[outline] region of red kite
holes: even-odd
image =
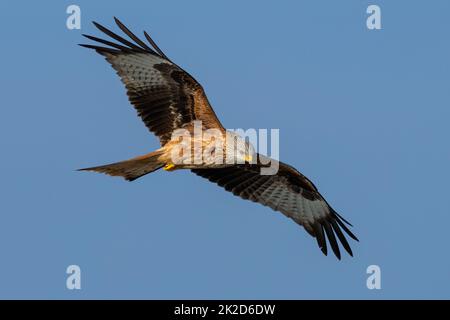
[[[160,168],[170,171],[177,169],[189,169],[196,174],[213,182],[242,198],[262,204],[282,213],[304,227],[309,234],[314,237],[323,253],[327,255],[327,239],[337,259],[341,259],[338,240],[346,251],[352,256],[352,251],[344,233],[357,241],[357,237],[346,227],[351,225],[328,204],[311,181],[293,167],[281,162],[276,162],[279,168],[276,174],[266,176],[260,172],[267,164],[267,157],[251,152],[251,146],[245,141],[243,149],[232,154],[236,161],[231,164],[225,161],[220,164],[202,161],[201,163],[182,162],[174,163],[173,158],[174,150],[180,143],[180,138],[173,138],[173,132],[181,129],[193,134],[195,122],[200,120],[204,129],[214,129],[226,135],[227,131],[220,122],[212,108],[201,85],[190,75],[167,57],[145,31],[144,35],[149,44],[140,39],[115,18],[117,25],[129,38],[128,40],[112,32],[94,21],[95,26],[101,31],[117,42],[110,41],[87,35],[83,36],[102,45],[81,44],[81,46],[93,49],[104,57],[117,72],[126,88],[129,100],[149,130],[159,138],[162,147],[151,153],[128,160],[101,166],[80,169],[105,173],[112,176],[121,176],[130,182]],[[229,145],[225,143],[222,151],[228,155]],[[201,137],[199,142],[203,148],[206,143]],[[233,136],[237,141],[241,138]]]

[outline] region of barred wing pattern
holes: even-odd
[[[261,165],[252,165],[248,164],[218,169],[196,169],[192,171],[196,174],[218,184],[226,190],[241,198],[262,204],[282,213],[304,227],[309,234],[316,238],[318,245],[324,254],[327,255],[327,239],[336,257],[341,258],[338,240],[347,252],[352,256],[352,250],[342,230],[349,236],[358,242],[357,238],[345,224],[351,225],[335,211],[331,207],[320,194],[317,189],[305,176],[289,165],[279,162],[279,169],[277,175],[260,175]]]

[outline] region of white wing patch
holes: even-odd
[[[272,208],[272,209],[280,211],[288,217],[308,228],[317,220],[325,218],[330,213],[327,205],[322,199],[310,200],[304,197],[300,194],[286,188],[282,182],[278,181],[274,182],[269,179],[255,190],[251,190],[253,194],[252,199],[262,203]],[[257,192],[260,190],[265,190],[262,192]]]
[[[159,63],[172,64],[168,61],[156,56],[143,53],[135,53],[133,54],[127,54],[119,55],[105,54],[106,58],[117,72],[126,86],[136,90],[144,90],[156,86],[167,85],[166,81],[159,70],[153,67]]]

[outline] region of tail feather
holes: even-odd
[[[162,151],[157,151],[153,152],[146,155],[123,161],[105,165],[93,167],[88,168],[78,169],[78,171],[93,171],[110,175],[111,176],[120,176],[129,181],[132,181],[147,174],[162,168],[165,164],[158,158],[162,155]]]

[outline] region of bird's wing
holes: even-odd
[[[338,239],[347,252],[352,255],[351,248],[345,237],[344,232],[352,238],[358,240],[345,224],[352,225],[331,208],[315,187],[305,176],[289,165],[279,162],[279,169],[276,175],[261,175],[261,165],[256,164],[252,165],[248,164],[232,166],[218,169],[197,169],[191,170],[196,174],[218,184],[226,190],[244,199],[260,203],[282,213],[304,227],[316,240],[323,253],[327,254],[327,239],[335,255],[340,259],[340,253]]]
[[[159,137],[161,144],[165,144],[171,137],[173,131],[195,120],[201,120],[204,128],[216,128],[224,130],[221,124],[210,105],[202,87],[195,79],[169,59],[158,47],[145,31],[144,34],[150,45],[148,45],[136,36],[115,17],[116,24],[130,39],[130,41],[114,33],[94,21],[94,25],[101,31],[117,42],[113,42],[88,35],[84,36],[105,46],[81,44],[81,46],[93,49],[104,56],[116,71],[125,85],[129,99],[148,128]]]

